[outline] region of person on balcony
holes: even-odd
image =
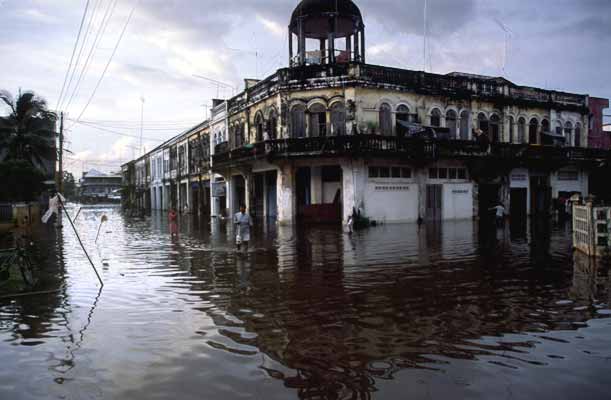
[[[253,224],[250,215],[246,212],[246,208],[244,205],[240,205],[240,211],[234,217],[234,224],[236,231],[236,243],[238,251],[242,250],[242,246],[244,246],[244,250],[247,251],[250,239],[250,231]]]

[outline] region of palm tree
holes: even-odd
[[[2,90],[0,94],[0,99],[9,109],[9,114],[5,116],[0,116],[0,161],[29,161],[34,167],[44,170],[49,170],[49,165],[55,162],[56,158],[55,133],[54,129],[57,118],[55,113],[49,111],[45,100],[37,96],[32,92],[20,93],[16,101],[9,92]]]

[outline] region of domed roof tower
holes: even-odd
[[[313,64],[325,64],[355,62],[365,62],[365,28],[360,10],[351,0],[302,0],[293,12],[289,28],[289,66],[294,67]],[[292,51],[296,48],[297,52]]]

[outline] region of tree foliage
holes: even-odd
[[[11,160],[0,163],[0,180],[3,188],[0,192],[0,201],[8,202],[19,201],[32,201],[37,199],[44,189],[45,174],[26,160]]]
[[[26,161],[38,169],[47,170],[46,166],[51,165],[56,160],[55,141],[56,135],[54,129],[57,118],[56,114],[48,110],[45,100],[28,91],[22,93],[15,99],[8,91],[2,90],[0,94],[0,104],[4,104],[9,110],[8,115],[0,116],[0,161]]]

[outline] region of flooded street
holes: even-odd
[[[101,289],[67,221],[59,234],[49,227],[47,281],[45,289],[63,288],[59,293],[28,298],[0,299],[0,399],[320,399],[475,398],[602,399],[611,397],[611,332],[610,287],[607,269],[571,253],[570,226],[537,223],[520,229],[481,230],[472,221],[444,223],[440,226],[386,225],[348,235],[333,227],[299,229],[258,222],[248,254],[235,253],[231,229],[182,216],[179,239],[171,241],[166,214],[158,213],[144,219],[127,218],[114,208],[86,208],[80,214],[76,226],[106,285]],[[101,215],[109,215],[96,246],[95,239]]]

